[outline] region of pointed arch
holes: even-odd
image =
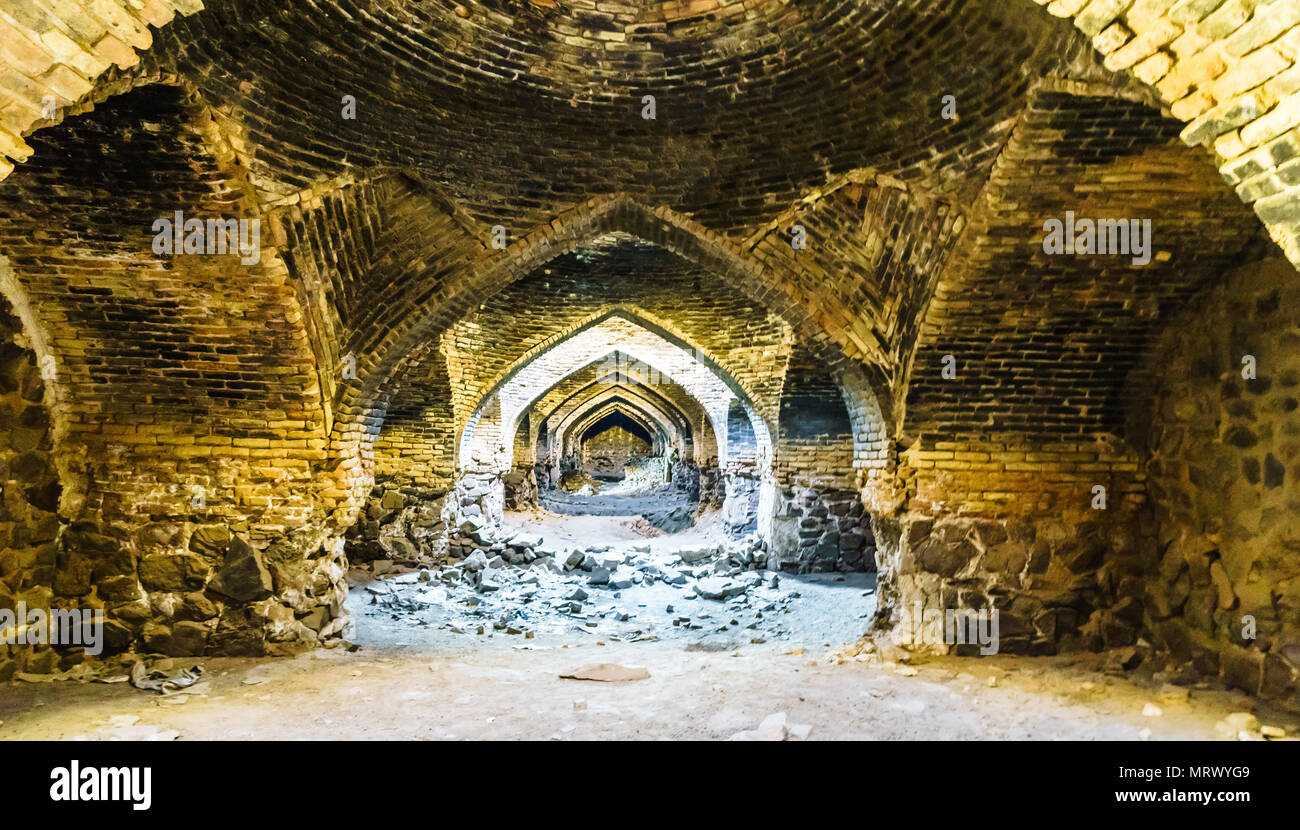
[[[474,456],[487,457],[486,447],[472,452],[475,434],[485,402],[500,401],[503,434],[512,434],[519,416],[557,382],[615,351],[625,354],[681,385],[708,412],[719,441],[720,461],[725,453],[727,414],[731,400],[742,400],[758,446],[770,446],[771,432],[742,386],[723,369],[665,331],[622,312],[614,312],[580,329],[519,363],[484,397],[461,434],[459,445],[463,465]]]

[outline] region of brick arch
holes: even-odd
[[[32,153],[20,137],[62,120],[63,113],[108,88],[113,91],[115,70],[128,70],[140,64],[140,53],[151,48],[154,42],[150,27],[160,28],[171,22],[177,11],[187,16],[203,9],[201,0],[159,0],[137,6],[115,3],[96,4],[68,3],[47,11],[28,6],[9,10],[15,24],[6,24],[6,54],[0,58],[0,71],[22,80],[22,93],[0,117],[0,154],[24,163]],[[53,119],[45,118],[44,98],[52,98],[57,110]],[[0,157],[0,180],[13,172],[13,163]]]
[[[708,417],[702,406],[679,387],[661,392],[656,388],[642,384],[633,379],[622,379],[618,386],[602,383],[598,380],[568,392],[546,408],[545,403],[558,390],[563,389],[564,382],[559,383],[543,396],[530,411],[536,416],[532,419],[533,434],[529,439],[534,446],[539,442],[541,426],[546,425],[548,450],[554,449],[558,425],[603,393],[632,395],[663,412],[668,419],[678,421],[676,429],[685,440],[683,457],[699,464],[717,456],[717,448]]]
[[[764,395],[740,377],[740,372],[712,350],[696,345],[695,340],[671,321],[637,306],[625,304],[616,304],[605,307],[577,323],[558,332],[521,355],[483,387],[478,397],[483,400],[495,393],[528,364],[566,340],[613,318],[618,318],[630,321],[678,347],[691,352],[694,357],[716,374],[738,396],[754,402],[764,400]],[[768,412],[771,408],[755,406],[770,418],[774,411]]]
[[[1186,144],[1205,146],[1214,153],[1224,179],[1245,203],[1253,203],[1255,212],[1293,264],[1300,266],[1300,184],[1294,160],[1300,152],[1300,15],[1292,3],[1190,2],[1186,0],[1091,0],[1082,6],[1069,0],[1032,0],[1054,16],[1069,18],[1102,56],[1107,69],[1126,72],[1157,93],[1173,117],[1187,124],[1180,136]]]
[[[649,438],[652,450],[656,439],[666,439],[666,435],[662,432],[658,423],[639,408],[625,401],[619,400],[611,400],[585,413],[574,425],[574,434],[580,435],[576,448],[580,453],[581,445],[589,438],[585,433],[606,417],[614,413],[620,413],[639,426]]]
[[[668,415],[647,401],[641,400],[636,401],[628,400],[628,396],[617,392],[601,394],[581,405],[557,431],[562,455],[572,448],[569,440],[571,436],[580,436],[600,416],[596,415],[612,405],[634,410],[639,414],[633,419],[653,423],[657,428],[656,432],[663,441],[666,450],[677,433]],[[573,445],[581,444],[581,438],[572,440]]]
[[[608,233],[622,232],[670,251],[731,282],[803,334],[814,338],[822,332],[803,308],[816,298],[792,295],[796,289],[779,286],[779,277],[738,249],[725,237],[666,207],[650,208],[621,193],[595,198],[566,211],[551,222],[528,233],[502,252],[487,249],[474,264],[474,273],[461,284],[447,285],[426,297],[398,321],[387,321],[388,332],[358,363],[358,383],[346,391],[343,406],[361,410],[376,408],[413,353],[418,353],[429,338],[469,312],[472,307],[510,283]],[[846,361],[845,354],[831,346],[821,346],[825,360],[837,365]]]
[[[407,368],[425,358],[433,338],[490,295],[559,256],[571,252],[607,233],[623,232],[670,251],[730,281],[803,333],[834,372],[851,374],[857,382],[844,388],[851,395],[870,395],[849,408],[856,415],[866,408],[876,409],[884,419],[893,408],[881,405],[874,399],[888,393],[889,385],[877,367],[859,367],[837,342],[829,341],[806,309],[817,300],[792,286],[783,286],[768,268],[739,251],[729,240],[664,206],[652,209],[621,193],[592,199],[569,210],[550,223],[531,232],[500,253],[485,248],[470,276],[424,294],[419,307],[386,324],[374,348],[359,358],[357,380],[341,393],[332,441],[335,482],[332,505],[345,511],[340,517],[346,523],[365,485],[364,447],[372,440],[387,404]],[[874,422],[863,426],[864,433],[874,430]],[[377,301],[376,306],[396,304]]]
[[[613,386],[604,386],[599,383],[593,383],[559,404],[541,419],[547,424],[548,432],[554,431],[562,438],[563,427],[591,407],[599,404],[610,397],[616,396],[630,398],[629,403],[642,406],[658,416],[657,420],[665,425],[665,429],[681,435],[688,440],[692,439],[689,419],[674,403],[653,393],[650,388],[639,384],[620,384]]]
[[[650,402],[661,411],[675,417],[681,422],[683,434],[693,441],[692,418],[704,414],[700,405],[678,386],[674,385],[677,395],[669,396],[635,378],[618,378],[615,384],[599,374],[604,358],[552,386],[530,409],[532,415],[530,440],[535,440],[543,424],[554,421],[562,412],[565,416],[603,390],[619,389]],[[581,375],[588,373],[595,379],[584,383]]]
[[[726,430],[726,401],[741,399],[759,446],[769,446],[771,433],[746,390],[728,372],[672,333],[625,311],[608,313],[519,361],[484,395],[462,431],[458,443],[462,468],[474,456],[487,457],[485,447],[474,453],[477,427],[486,407],[509,397],[509,403],[502,403],[502,434],[514,434],[515,420],[559,381],[586,368],[603,353],[621,352],[634,357],[674,380],[702,404],[712,421],[721,451]],[[554,357],[555,352],[566,345],[583,350],[576,356]],[[649,354],[648,344],[667,347],[667,354]],[[616,338],[611,347],[608,338]]]
[[[691,419],[672,401],[653,392],[649,387],[638,384],[620,384],[616,386],[605,386],[595,382],[554,407],[543,419],[546,424],[548,435],[553,434],[562,441],[568,424],[587,408],[597,405],[612,396],[629,397],[634,399],[632,403],[642,405],[652,412],[658,414],[660,420],[671,427],[671,431],[692,446],[697,439],[692,430]]]

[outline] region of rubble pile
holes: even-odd
[[[598,494],[581,492],[568,493],[560,489],[542,491],[540,503],[543,508],[553,513],[614,516],[640,516],[649,528],[653,528],[659,533],[677,533],[693,525],[699,510],[699,503],[691,499],[687,493],[662,485],[646,494],[629,493],[623,490],[621,483],[607,488]]]
[[[623,478],[615,484],[606,488],[606,494],[630,495],[644,495],[653,493],[665,486],[667,477],[667,459],[661,456],[651,457],[632,457],[623,468]]]
[[[648,541],[561,548],[548,547],[542,537],[522,533],[493,536],[488,528],[471,529],[485,544],[463,559],[443,567],[408,569],[382,559],[371,564],[370,573],[354,572],[354,578],[371,596],[368,612],[464,634],[504,633],[526,637],[575,629],[616,639],[656,639],[668,632],[694,632],[693,636],[728,633],[744,642],[763,642],[789,634],[778,619],[801,594],[780,588],[780,575],[766,570],[768,555],[754,536],[721,544],[686,546],[655,553]]]
[[[583,495],[593,495],[604,483],[596,479],[583,470],[570,469],[562,472],[558,485],[559,489],[571,493],[579,493],[590,487],[590,492]]]

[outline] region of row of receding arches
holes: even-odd
[[[533,226],[506,251],[491,250],[453,208],[429,217],[419,212],[447,200],[405,190],[401,197],[415,215],[402,227],[428,240],[395,263],[379,252],[360,266],[372,279],[350,299],[308,283],[297,260],[287,275],[270,262],[249,271],[154,260],[142,234],[156,214],[169,213],[179,197],[198,211],[230,212],[231,172],[173,122],[182,110],[143,88],[117,114],[162,127],[129,130],[129,140],[114,144],[95,135],[70,145],[98,162],[84,205],[48,147],[13,183],[23,189],[5,203],[42,206],[32,223],[15,218],[4,248],[14,258],[17,278],[3,281],[43,365],[50,358],[55,419],[71,446],[91,448],[64,461],[90,484],[65,488],[64,513],[76,521],[83,503],[119,529],[131,554],[157,555],[135,536],[136,524],[227,524],[287,560],[311,546],[295,542],[282,548],[275,534],[319,520],[317,500],[335,513],[333,531],[388,508],[367,503],[374,484],[402,474],[457,496],[447,512],[499,514],[508,486],[541,462],[563,464],[606,418],[626,417],[663,446],[686,446],[687,431],[679,425],[656,438],[649,390],[665,394],[684,417],[699,407],[689,433],[691,456],[727,478],[723,495],[738,531],[750,525],[776,539],[777,490],[794,475],[829,469],[844,487],[872,502],[871,474],[888,470],[895,407],[883,405],[891,385],[865,364],[879,348],[859,319],[794,281],[779,261],[721,236],[685,215],[617,194],[559,208],[553,222]],[[564,324],[487,374],[484,384],[463,388],[445,332],[500,292],[614,231],[640,239],[680,257],[779,316],[790,328],[780,384],[768,391],[697,337],[642,309],[595,313],[580,325]],[[616,398],[583,402],[562,413],[548,397],[573,395],[565,384],[610,357],[626,356],[662,377],[654,383],[623,384]],[[49,226],[64,229],[99,260],[62,263],[34,244]],[[78,222],[91,211],[102,214],[103,180],[121,189],[129,230]],[[102,544],[79,530],[65,534],[67,573],[75,573]],[[191,156],[136,177],[132,152],[165,154],[169,139]],[[153,324],[164,316],[157,335],[168,351],[161,361],[149,338],[119,338],[118,322]],[[357,376],[338,383],[338,357],[357,357]],[[340,322],[299,321],[331,303]],[[91,152],[108,146],[120,152],[122,171]],[[230,372],[231,356],[245,357],[260,371]],[[274,255],[294,259],[297,232]],[[205,512],[194,512],[196,487],[206,494]],[[96,571],[96,579],[117,580],[131,575]],[[281,593],[299,577],[279,573]],[[288,436],[269,438],[272,422]]]
[[[781,358],[749,373],[691,337],[701,331],[632,305],[606,306],[573,325],[560,326],[469,389],[453,388],[451,425],[425,438],[449,448],[439,456],[442,476],[456,496],[445,514],[450,527],[457,527],[462,507],[497,522],[505,505],[531,504],[537,489],[556,485],[564,470],[582,466],[583,446],[617,415],[638,427],[652,455],[676,461],[676,483],[722,507],[732,533],[757,532],[762,539],[773,539],[772,524],[781,489],[816,476],[821,487],[887,501],[885,475],[889,466],[885,418],[865,366],[845,359],[838,347],[815,335],[819,328],[784,289],[773,293],[765,272],[701,228],[667,210],[652,211],[621,196],[593,201],[497,258],[485,258],[485,271],[472,280],[479,291],[431,305],[432,314],[394,328],[399,335],[371,353],[395,355],[399,339],[406,356],[363,361],[360,380],[339,390],[336,452],[365,459],[365,447],[402,443],[385,437],[395,410],[420,387],[421,368],[456,351],[448,309],[463,309],[461,320],[472,319],[512,284],[538,280],[556,260],[612,244],[650,248],[683,260],[752,305],[776,301],[772,319],[779,321]],[[377,457],[374,474],[408,465],[412,454]],[[745,333],[724,317],[713,322],[721,338],[744,342]],[[809,414],[838,413],[826,429],[806,429]],[[793,351],[801,355],[800,377],[784,377]],[[576,389],[565,389],[584,373],[591,376]],[[359,395],[372,395],[364,408],[352,403]],[[359,442],[360,450],[348,448],[348,435]],[[449,362],[448,375],[465,374]],[[372,482],[362,469],[362,486]],[[822,448],[816,460],[807,450]]]
[[[783,446],[840,444],[841,490],[852,490],[856,485],[854,432],[842,389],[824,372],[818,373],[815,399],[804,402],[813,386],[805,375],[817,363],[807,357],[786,380],[784,394],[764,408],[734,375],[704,351],[627,308],[603,314],[520,358],[480,396],[465,422],[444,432],[457,451],[444,460],[450,480],[474,482],[452,506],[453,526],[460,507],[493,522],[500,521],[502,507],[535,504],[537,490],[557,487],[567,470],[618,474],[621,463],[610,469],[591,466],[589,447],[613,429],[638,439],[639,452],[626,454],[662,459],[663,483],[673,483],[707,504],[721,505],[733,535],[754,531],[768,540],[777,489],[784,483],[774,476],[773,459]],[[808,410],[839,412],[834,429],[806,430]],[[391,470],[416,460],[412,457],[387,464]],[[766,408],[775,412],[771,421],[760,413]],[[377,444],[385,444],[385,429],[380,429]]]
[[[806,340],[839,385],[853,428],[855,466],[882,471],[887,467],[885,409],[876,401],[883,384],[868,382],[869,367],[846,360],[839,344],[827,340],[804,302],[795,299],[791,288],[778,288],[780,280],[692,222],[665,209],[652,210],[620,196],[594,200],[522,240],[505,255],[485,258],[479,271],[454,293],[438,292],[367,348],[358,368],[359,380],[338,389],[335,453],[360,459],[377,435],[391,400],[399,396],[408,371],[428,359],[441,332],[509,284],[534,274],[554,260],[608,236],[613,231],[673,253],[764,305],[790,324],[792,337]],[[568,332],[559,332],[547,343],[520,358],[474,404],[474,410],[454,436],[455,468],[508,464],[514,444],[502,436],[512,436],[521,415],[535,399],[576,369],[620,351],[680,385],[707,413],[717,440],[719,465],[771,456],[776,410],[761,414],[746,384],[697,346],[667,328],[666,322],[633,312],[603,315]],[[733,445],[728,438],[729,426],[738,431]],[[499,422],[487,417],[498,406]],[[371,330],[362,320],[357,334]]]

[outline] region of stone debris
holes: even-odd
[[[631,667],[608,663],[579,666],[568,673],[559,675],[562,679],[571,679],[610,682],[618,682],[648,679],[651,675],[645,667]]]
[[[811,734],[811,727],[807,725],[793,725],[788,723],[787,714],[783,711],[768,716],[761,722],[756,730],[748,730],[733,734],[728,740],[735,741],[771,741],[804,740]]]
[[[1261,724],[1257,717],[1250,712],[1241,711],[1231,713],[1215,725],[1215,730],[1227,737],[1242,741],[1279,740],[1288,740],[1286,729],[1277,726]]]
[[[787,713],[781,712],[769,716],[760,723],[757,732],[760,740],[782,741],[787,737]]]
[[[583,470],[567,470],[562,473],[557,486],[563,491],[585,495],[593,495],[604,484]]]
[[[1260,723],[1254,715],[1248,712],[1234,712],[1227,716],[1221,723],[1230,729],[1231,734],[1235,734],[1242,731],[1253,732],[1258,731],[1260,727]]]
[[[783,589],[773,575],[765,572],[766,554],[754,535],[712,546],[693,545],[653,552],[648,543],[594,544],[579,548],[547,548],[544,536],[524,533],[509,535],[485,527],[478,529],[486,547],[474,549],[462,559],[416,569],[382,563],[369,574],[354,572],[354,579],[370,597],[368,613],[415,621],[422,626],[436,625],[458,633],[521,634],[531,638],[537,629],[591,631],[597,627],[613,640],[653,639],[666,630],[691,633],[698,637],[726,634],[739,642],[761,642],[789,635],[780,617],[800,595],[796,591]],[[625,593],[658,586],[652,603]],[[664,604],[663,588],[673,592]],[[716,650],[732,647],[728,641]]]
[[[1166,705],[1176,705],[1189,703],[1190,695],[1190,689],[1172,684],[1164,684],[1160,690],[1158,697],[1159,702]]]
[[[694,592],[705,599],[722,600],[745,593],[749,586],[728,579],[709,577],[696,582],[693,587]]]

